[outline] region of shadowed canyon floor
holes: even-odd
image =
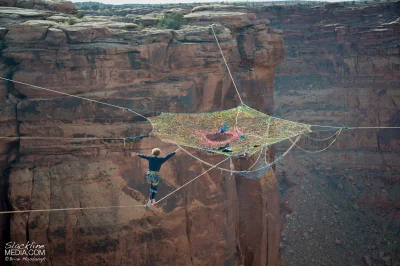
[[[382,130],[371,130],[343,131],[332,147],[322,153],[307,153],[298,149],[293,152],[276,168],[282,194],[281,211],[283,226],[281,241],[283,264],[288,265],[400,265],[400,252],[399,211],[400,131],[386,129]],[[291,120],[312,124],[347,126],[399,126],[399,82],[400,78],[399,65],[400,2],[388,3],[344,3],[310,6],[288,5],[284,8],[264,7],[256,12],[259,17],[269,17],[272,25],[283,30],[286,54],[284,63],[276,70],[275,91],[275,115]],[[331,141],[319,142],[306,138],[299,146],[314,152],[327,146]],[[332,134],[320,134],[320,139]]]

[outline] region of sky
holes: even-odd
[[[92,1],[86,0],[72,0],[72,2],[99,2],[107,4],[160,4],[171,3],[175,4],[184,3],[192,3],[196,2],[196,3],[217,2],[246,2],[246,0],[223,0],[219,1],[201,0],[90,0]],[[253,1],[248,1],[251,2],[264,2],[267,0],[251,0]],[[328,0],[328,2],[337,2],[334,0]]]

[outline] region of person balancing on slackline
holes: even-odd
[[[163,163],[164,163],[169,159],[174,156],[179,149],[166,155],[165,157],[160,157],[161,151],[159,148],[154,148],[152,151],[150,156],[141,154],[138,154],[138,157],[148,160],[149,164],[148,167],[148,171],[146,174],[146,179],[150,186],[150,192],[149,201],[146,206],[146,209],[150,210],[150,206],[156,203],[155,198],[156,195],[158,191],[158,187],[160,176],[159,177],[159,172]],[[132,156],[134,156],[135,152],[131,152]]]

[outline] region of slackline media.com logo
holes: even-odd
[[[26,244],[19,244],[15,242],[10,242],[6,243],[5,248],[5,260],[8,261],[12,262],[25,261],[38,262],[42,262],[46,260],[45,255],[45,246],[32,242],[32,243],[28,241]]]

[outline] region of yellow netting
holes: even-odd
[[[150,119],[154,127],[153,134],[163,141],[191,147],[205,149],[230,156],[234,156],[241,155],[247,150],[250,154],[264,146],[268,146],[286,139],[311,131],[309,125],[300,124],[285,120],[274,118],[244,105],[241,105],[235,108],[223,111],[204,113],[163,113],[158,116]],[[230,127],[224,134],[217,134],[222,123]],[[222,147],[229,143],[232,152],[223,151]]]

